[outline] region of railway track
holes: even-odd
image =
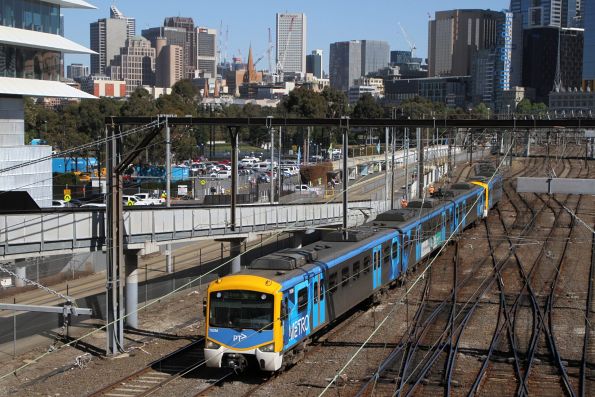
[[[137,397],[150,395],[181,376],[196,370],[200,365],[204,364],[204,356],[203,352],[204,338],[201,338],[151,363],[144,368],[101,389],[88,396],[91,397]]]

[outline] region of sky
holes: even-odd
[[[328,71],[328,53],[331,42],[363,39],[388,41],[393,51],[410,49],[399,28],[400,22],[417,49],[416,56],[427,58],[428,25],[429,15],[433,17],[435,11],[465,8],[479,8],[497,10],[508,8],[510,0],[373,0],[366,1],[342,0],[230,0],[224,1],[184,0],[85,0],[96,6],[98,10],[62,9],[65,20],[65,37],[89,47],[89,24],[100,18],[109,18],[109,8],[113,3],[127,16],[136,18],[138,35],[144,28],[161,26],[165,16],[192,16],[196,25],[219,29],[222,23],[223,31],[228,30],[227,44],[222,40],[223,53],[227,52],[228,59],[240,53],[246,59],[251,44],[255,59],[265,55],[259,67],[267,68],[268,28],[271,28],[273,44],[275,40],[275,13],[280,12],[304,12],[307,19],[307,54],[316,49],[322,49],[324,69]],[[89,65],[89,56],[66,54],[65,65],[75,62]]]

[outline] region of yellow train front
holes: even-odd
[[[254,359],[262,371],[276,371],[281,368],[283,357],[281,352],[283,343],[282,324],[280,319],[282,294],[280,284],[263,277],[245,274],[239,274],[218,279],[210,284],[205,304],[206,333],[205,352],[206,365],[210,367],[226,367],[240,371],[249,365],[248,359]]]

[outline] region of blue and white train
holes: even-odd
[[[206,323],[205,357],[208,367],[228,367],[240,371],[252,363],[264,371],[277,371],[300,359],[309,339],[357,305],[403,277],[408,270],[438,249],[453,235],[460,233],[468,226],[485,218],[502,196],[502,178],[493,168],[483,166],[478,177],[465,183],[457,183],[423,201],[411,201],[407,208],[388,211],[379,215],[374,221],[348,231],[346,239],[342,231],[329,232],[318,242],[299,248],[282,250],[255,260],[244,270],[236,274],[220,278],[210,284],[204,304]]]

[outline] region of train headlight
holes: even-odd
[[[207,340],[205,346],[207,349],[211,349],[216,350],[220,348],[220,345],[215,342],[211,341],[212,340]]]
[[[274,343],[270,343],[270,344],[265,345],[258,348],[261,352],[274,352]]]

